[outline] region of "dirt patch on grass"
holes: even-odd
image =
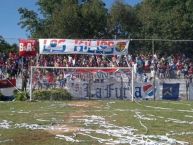
[[[86,115],[84,109],[81,109],[75,112],[70,113],[65,115],[64,118],[65,123],[70,124],[68,123],[72,123],[73,120],[81,118],[85,115]]]
[[[79,109],[67,114],[65,114],[64,119],[64,124],[57,124],[51,127],[52,128],[48,130],[48,132],[54,135],[68,133],[73,133],[79,131],[81,127],[80,127],[77,125],[72,123],[73,121],[74,120],[83,118],[83,117],[88,114],[86,114],[86,110],[87,112],[88,110],[93,108],[102,106],[103,105],[99,102],[95,101],[73,101],[68,104],[69,107],[75,107]]]
[[[71,133],[79,131],[80,128],[75,126],[65,125],[58,125],[54,126],[50,129],[48,131],[49,133],[54,135],[67,133]]]
[[[100,102],[91,100],[92,101],[72,101],[74,102],[67,104],[71,107],[73,107],[86,108],[90,107],[93,108],[98,107],[102,105]]]

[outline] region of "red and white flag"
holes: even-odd
[[[38,45],[38,41],[33,39],[20,39],[19,42],[19,56],[24,56],[22,57],[31,56],[36,56],[37,49]]]

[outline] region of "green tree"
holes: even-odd
[[[191,17],[193,14],[193,1],[191,0],[144,0],[138,7],[137,11],[140,22],[141,22],[140,33],[141,38],[152,38],[157,39],[155,38],[168,39],[193,39],[192,31],[193,27],[193,17]],[[162,51],[164,51],[160,49],[167,48],[168,52],[174,52],[174,51],[178,52],[186,50],[183,48],[187,48],[189,51],[191,46],[192,48],[192,43],[178,43],[178,44],[171,42],[159,42],[158,44],[157,42],[157,47]]]
[[[108,11],[105,7],[105,5],[103,1],[101,0],[88,0],[82,4],[80,9],[81,15],[81,31],[83,38],[98,38],[105,37],[106,28],[107,22]]]
[[[2,52],[6,54],[7,54],[11,51],[14,52],[18,52],[18,46],[15,44],[10,45],[12,44],[10,44],[6,41],[5,40],[1,35],[0,38],[0,50],[1,54]]]
[[[110,34],[112,35],[116,35],[118,38],[122,38],[135,37],[136,35],[137,30],[138,32],[138,27],[139,23],[136,16],[135,8],[123,2],[125,1],[121,0],[116,0],[112,6],[109,12],[108,26]]]
[[[98,35],[104,31],[106,23],[106,19],[107,11],[104,4],[101,0],[88,0],[84,2],[80,3],[76,0],[56,0],[58,1],[52,0],[40,0],[36,3],[39,7],[39,13],[29,10],[25,8],[20,8],[18,9],[20,16],[20,20],[19,25],[23,28],[27,28],[25,29],[31,33],[31,37],[46,37],[53,38],[51,37],[64,38],[79,38],[98,37]]]

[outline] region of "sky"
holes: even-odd
[[[17,10],[19,9],[17,8],[23,7],[28,9],[37,11],[38,9],[38,8],[35,3],[38,1],[36,0],[1,0],[0,11],[0,36],[3,36],[6,41],[10,43],[17,43],[19,38],[27,38],[28,34],[25,30],[26,29],[21,29],[19,25],[18,24],[20,17],[20,16]],[[125,0],[125,2],[131,5],[133,5],[137,4],[140,0]],[[114,1],[115,0],[104,0],[105,4],[106,2],[107,7],[110,7]]]

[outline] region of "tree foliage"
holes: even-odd
[[[32,37],[47,37],[68,38],[86,38],[91,37],[89,38],[97,37],[100,33],[104,32],[106,23],[107,15],[107,10],[104,4],[101,0],[90,0],[80,3],[76,0],[60,0],[56,1],[52,0],[49,1],[45,0],[40,0],[36,3],[39,7],[40,11],[39,10],[40,15],[39,18],[37,12],[31,11],[24,8],[19,8],[19,12],[21,16],[19,25],[23,28],[30,32]]]
[[[144,0],[140,5],[140,7],[138,13],[139,18],[142,23],[141,35],[145,37],[151,38],[152,37],[172,39],[190,39],[193,37],[191,31],[190,31],[193,27],[193,17],[191,17],[193,13],[193,1],[191,0],[182,0],[184,1],[178,0],[153,0],[155,1],[149,0]]]
[[[15,44],[10,45],[9,43],[5,41],[5,40],[1,35],[0,37],[0,53],[2,53],[2,52],[6,54],[10,52],[11,51],[17,52],[18,50],[18,46]]]
[[[125,3],[124,0],[116,0],[108,10],[102,0],[38,0],[37,4],[39,8],[39,12],[32,11],[25,8],[19,8],[20,20],[19,25],[23,28],[30,32],[30,37],[39,38],[111,38],[111,39],[117,36],[117,38],[137,38],[160,39],[193,39],[192,31],[193,27],[193,0],[144,0],[135,6],[131,6]],[[158,42],[154,45],[159,48],[164,47],[170,48],[171,53],[177,45],[175,43],[166,43]],[[183,48],[189,49],[193,47],[193,43],[181,43],[177,46],[179,51]],[[151,42],[146,44],[147,48],[151,46]],[[138,44],[137,47],[141,47]]]
[[[120,38],[122,38],[135,37],[136,35],[135,31],[136,32],[138,28],[137,26],[139,23],[136,16],[135,9],[131,6],[127,4],[125,4],[123,0],[116,0],[114,4],[112,6],[109,12],[108,27],[111,31],[110,30],[111,34],[117,35]]]
[[[138,18],[142,24],[140,29],[140,34],[141,38],[165,39],[193,39],[192,31],[193,27],[193,1],[191,0],[152,0],[144,0],[138,7],[137,11],[138,17]],[[189,48],[193,46],[192,43],[178,43],[178,46],[174,43],[159,43],[159,48],[168,47],[172,53],[174,51],[180,51],[184,49],[182,48]]]

